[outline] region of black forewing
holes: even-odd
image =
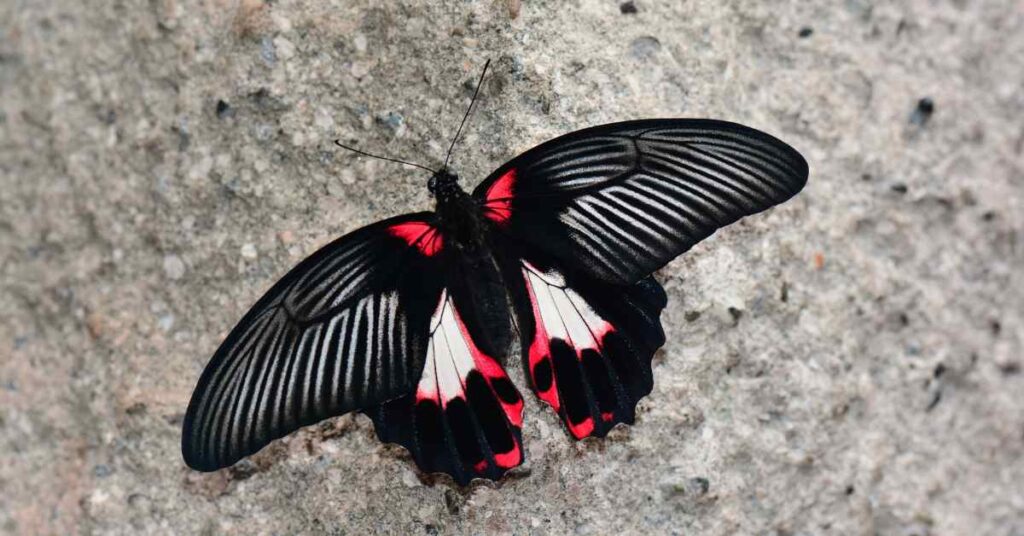
[[[437,236],[432,231],[417,235],[418,230],[431,229],[433,213],[418,213],[384,220],[341,237],[308,257],[275,284],[233,329],[205,369],[192,396],[183,425],[182,449],[185,461],[192,468],[209,471],[225,467],[302,426],[357,409],[366,408],[408,393],[418,382],[423,365],[431,311],[442,291],[439,263],[424,244]]]
[[[655,119],[610,124],[574,132],[537,146],[503,165],[473,191],[488,217],[497,223],[503,232],[601,280],[617,283],[636,283],[723,226],[787,200],[801,190],[808,177],[808,164],[796,150],[768,134],[733,123],[700,119]]]

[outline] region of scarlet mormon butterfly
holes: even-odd
[[[379,440],[404,445],[423,471],[446,473],[462,486],[474,478],[497,479],[524,461],[521,434],[523,399],[502,366],[517,331],[525,369],[534,393],[558,413],[573,438],[604,437],[617,423],[634,423],[636,403],[652,390],[651,356],[666,340],[659,320],[667,298],[652,273],[720,228],[789,199],[803,188],[809,165],[797,151],[770,135],[734,123],[704,119],[648,119],[608,124],[573,132],[536,146],[498,168],[468,195],[447,162],[476,99],[475,93],[440,171],[432,171],[428,186],[436,201],[436,210],[393,217],[344,235],[306,258],[269,289],[220,345],[198,382],[184,419],[182,445],[185,462],[195,470],[210,471],[229,466],[300,427],[352,411],[362,411],[373,420]]]

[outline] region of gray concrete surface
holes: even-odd
[[[0,532],[7,534],[773,534],[1024,535],[1024,279],[1024,155],[1024,5],[1018,0],[958,0],[751,2],[740,0],[635,0],[636,14],[609,0],[408,2],[259,0],[128,0],[0,2]],[[501,484],[459,489],[417,474],[402,449],[379,445],[366,418],[343,417],[295,434],[234,469],[206,475],[186,470],[179,455],[180,423],[191,389],[217,343],[265,288],[318,245],[376,219],[429,206],[424,173],[337,152],[329,141],[338,136],[370,149],[435,164],[442,156],[485,58],[494,59],[494,72],[454,162],[469,187],[516,152],[563,132],[604,122],[655,116],[705,116],[736,120],[771,132],[802,150],[812,166],[809,187],[789,204],[722,231],[658,273],[671,298],[663,317],[669,341],[655,362],[656,388],[642,404],[638,423],[603,441],[572,443],[553,414],[528,397],[525,430],[528,464]]]

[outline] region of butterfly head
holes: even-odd
[[[458,175],[445,169],[443,169],[431,176],[428,182],[428,189],[434,197],[440,201],[445,201],[450,199],[462,191],[458,183]]]

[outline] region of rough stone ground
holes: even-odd
[[[1024,6],[1017,0],[958,0],[751,2],[740,0],[635,0],[636,13],[608,0],[415,2],[210,0],[6,1],[0,7],[0,531],[9,534],[433,534],[464,533],[565,534],[1024,534],[1024,279],[1024,155]],[[527,467],[500,484],[459,489],[417,474],[401,449],[379,445],[366,418],[343,417],[297,434],[233,469],[203,476],[185,469],[179,454],[180,423],[195,380],[222,336],[278,275],[331,238],[386,216],[429,207],[424,173],[339,152],[329,142],[339,136],[367,148],[435,164],[441,157],[486,57],[495,68],[455,162],[469,187],[505,159],[553,135],[602,122],[656,116],[709,116],[735,120],[772,132],[802,150],[812,166],[811,183],[793,202],[722,231],[658,273],[671,298],[663,317],[669,341],[655,361],[656,389],[642,404],[638,424],[602,441],[572,443],[553,415],[527,397]]]

